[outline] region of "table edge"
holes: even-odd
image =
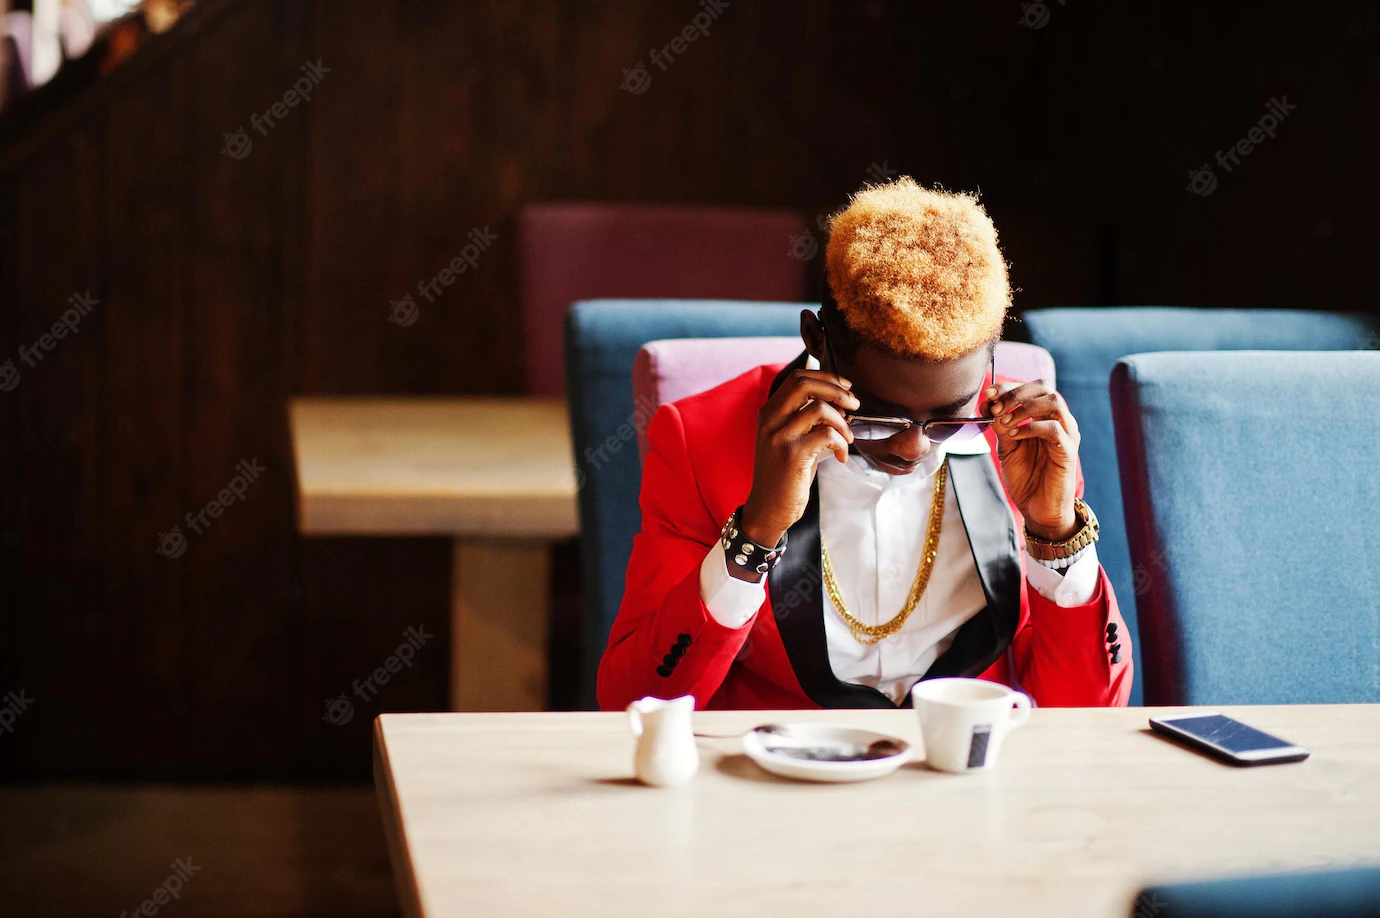
[[[373,726],[373,775],[397,898],[404,914],[411,917],[422,918],[423,914],[419,884],[413,866],[414,861],[408,843],[401,813],[401,806],[393,776],[394,772],[388,760],[388,753],[380,717],[376,717]]]

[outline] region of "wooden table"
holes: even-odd
[[[736,741],[701,741],[701,773],[688,785],[670,791],[647,788],[630,781],[633,741],[622,713],[383,715],[375,724],[375,775],[399,893],[407,915],[730,916],[886,915],[1125,918],[1143,884],[1225,874],[1380,862],[1380,705],[1217,708],[1313,750],[1307,762],[1245,769],[1226,766],[1152,735],[1145,722],[1157,709],[1043,709],[1007,739],[998,771],[974,776],[943,775],[914,762],[887,778],[849,786],[794,783],[770,776],[738,752]],[[696,731],[725,734],[775,720],[824,720],[871,727],[920,742],[911,711],[697,713]]]
[[[295,398],[288,408],[297,474],[298,516],[301,533],[311,536],[444,536],[453,538],[451,704],[459,711],[535,711],[546,707],[549,543],[573,536],[578,531],[575,473],[566,407],[562,400],[529,398],[331,398]]]

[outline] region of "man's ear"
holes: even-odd
[[[826,343],[822,323],[819,317],[812,310],[806,309],[801,311],[801,326],[800,331],[802,340],[808,353],[815,358],[821,367],[828,366],[825,355]]]

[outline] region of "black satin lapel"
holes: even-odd
[[[776,567],[768,576],[768,590],[774,617],[790,663],[804,691],[816,703],[825,708],[891,708],[896,706],[882,693],[870,687],[839,681],[833,672],[829,660],[824,624],[821,545],[819,525],[819,492],[817,480],[811,486],[809,499],[803,516],[789,529],[787,549]],[[803,354],[784,368],[770,387],[773,393],[792,370],[804,367],[808,354]]]
[[[796,676],[807,695],[823,708],[858,708],[895,707],[885,695],[870,687],[839,681],[830,665],[824,621],[821,544],[819,530],[819,495],[817,482],[812,484],[805,515],[789,529],[787,550],[768,578],[772,610],[786,652]]]
[[[1015,525],[994,462],[989,454],[947,456],[949,476],[968,536],[988,605],[960,628],[950,648],[934,662],[923,678],[979,675],[994,663],[1009,647],[1019,621],[1021,574]]]

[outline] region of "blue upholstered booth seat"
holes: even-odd
[[[1131,918],[1380,918],[1380,866],[1350,869],[1225,879],[1148,887],[1137,897],[1130,913]]]
[[[640,529],[639,493],[641,476],[632,395],[632,368],[637,351],[647,342],[660,339],[694,337],[754,337],[792,335],[799,333],[801,308],[817,308],[817,303],[668,300],[593,300],[574,304],[567,316],[566,341],[567,380],[577,473],[584,580],[584,628],[582,704],[594,708],[594,676],[623,591],[625,573],[633,537]]]
[[[1142,675],[1147,704],[1196,704],[1380,702],[1380,413],[1367,404],[1380,387],[1380,351],[1326,352],[1227,352],[1145,353],[1121,359],[1111,377],[1111,393],[1132,559],[1143,576],[1140,616]]]
[[[1144,672],[1136,630],[1135,577],[1126,541],[1107,380],[1117,360],[1125,355],[1155,351],[1240,350],[1349,350],[1380,347],[1379,325],[1363,317],[1314,311],[1129,307],[1125,308],[1067,308],[1032,310],[1023,314],[1032,341],[1050,351],[1058,368],[1058,387],[1079,422],[1082,435],[1080,455],[1086,478],[1086,497],[1102,523],[1102,536],[1097,549],[1132,633],[1137,674]],[[1141,703],[1141,682],[1138,676],[1130,702]]]

